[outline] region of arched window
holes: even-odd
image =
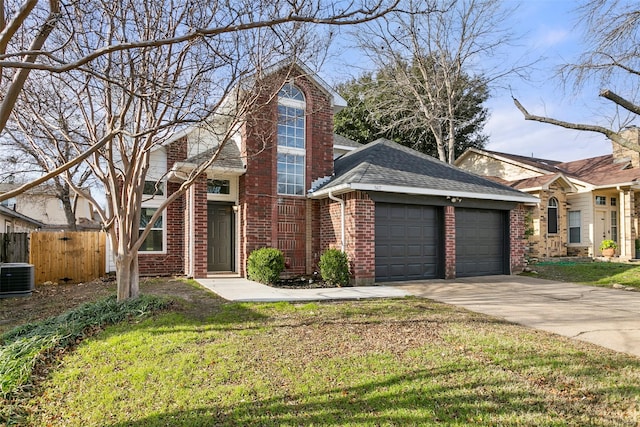
[[[278,128],[277,132],[278,142],[277,167],[277,180],[278,194],[295,195],[304,195],[305,179],[305,110],[306,104],[304,95],[297,87],[286,83],[278,93]]]
[[[547,234],[558,234],[558,203],[557,199],[552,197],[548,200],[547,215],[548,219],[547,224]]]

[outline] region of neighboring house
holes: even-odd
[[[59,230],[68,228],[66,217],[61,200],[56,197],[54,189],[47,185],[41,185],[28,190],[24,193],[10,199],[4,201],[1,203],[17,212],[28,216],[40,222],[45,229]],[[71,203],[75,208],[76,225],[78,229],[100,229],[100,225],[99,221],[94,220],[94,211],[86,197],[82,194],[76,194],[74,191],[71,198]],[[17,188],[21,185],[15,184],[2,183],[0,186],[0,194]]]
[[[624,148],[613,142],[613,154],[568,162],[562,162],[471,148],[454,162],[458,167],[536,196],[541,202],[528,210],[528,220],[529,250],[532,257],[552,257],[573,256],[592,257],[600,255],[599,245],[604,239],[611,239],[618,243],[617,255],[622,259],[632,259],[636,257],[635,244],[638,234],[638,215],[640,211],[640,153]],[[638,143],[639,139],[638,128],[627,129],[626,137]]]
[[[13,210],[13,209],[7,206],[3,202],[0,206],[0,233],[19,233],[30,232],[42,228],[43,224],[36,220]]]
[[[287,276],[309,274],[315,271],[321,253],[329,247],[344,249],[350,259],[354,284],[369,284],[376,281],[407,280],[510,273],[520,271],[524,265],[524,203],[537,203],[537,198],[456,168],[390,141],[381,140],[362,146],[333,133],[333,114],[345,106],[346,102],[302,63],[274,68],[269,77],[273,90],[262,98],[269,100],[260,111],[245,119],[232,140],[225,144],[219,158],[190,189],[167,208],[138,253],[141,274],[184,274],[198,278],[217,273],[234,273],[245,277],[247,256],[254,250],[263,247],[276,247],[285,254]],[[145,226],[163,199],[180,185],[182,176],[219,146],[215,134],[202,126],[186,130],[152,155],[149,180],[169,177],[143,205],[141,227]]]

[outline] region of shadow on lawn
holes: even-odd
[[[622,418],[617,414],[595,413],[589,406],[593,401],[571,402],[571,409],[566,399],[557,399],[544,388],[514,390],[510,385],[509,379],[498,375],[490,380],[479,381],[471,378],[447,384],[452,375],[463,375],[463,369],[441,369],[419,370],[383,381],[373,382],[358,386],[333,389],[301,395],[283,395],[263,400],[248,395],[245,401],[225,406],[210,405],[189,410],[154,414],[142,419],[111,424],[111,427],[186,426],[227,426],[250,425],[270,426],[289,425],[314,425],[337,426],[348,424],[365,425],[430,425],[453,424],[458,425],[475,424],[508,425],[573,424],[624,425],[630,421]]]

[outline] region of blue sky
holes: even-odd
[[[509,55],[515,59],[527,54],[530,59],[542,58],[531,72],[531,82],[515,78],[508,82],[512,92],[532,114],[545,115],[564,120],[584,123],[607,124],[606,114],[614,110],[598,98],[599,86],[583,87],[577,95],[571,88],[564,90],[559,78],[555,74],[559,66],[576,59],[584,47],[581,39],[582,33],[576,28],[577,16],[575,9],[580,2],[572,0],[532,0],[528,1],[506,0],[506,6],[518,5],[517,13],[513,15],[509,24],[521,37],[518,42],[519,48],[513,48]],[[611,143],[602,135],[568,130],[550,125],[524,120],[521,113],[514,107],[509,89],[497,89],[487,104],[491,116],[484,131],[489,135],[487,149],[523,155],[566,161],[597,156],[611,153]],[[323,68],[329,68],[328,73],[321,71],[330,83],[336,83],[348,75],[357,76],[362,72],[362,62],[357,60],[357,51],[347,49],[338,57],[329,57]]]

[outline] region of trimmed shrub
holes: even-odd
[[[263,248],[252,251],[247,260],[247,271],[249,279],[266,284],[271,284],[277,281],[285,266],[284,260],[284,256],[280,250],[273,248]]]
[[[319,265],[321,275],[324,281],[330,285],[345,286],[350,286],[350,281],[349,266],[347,254],[337,249],[328,249],[321,255]]]

